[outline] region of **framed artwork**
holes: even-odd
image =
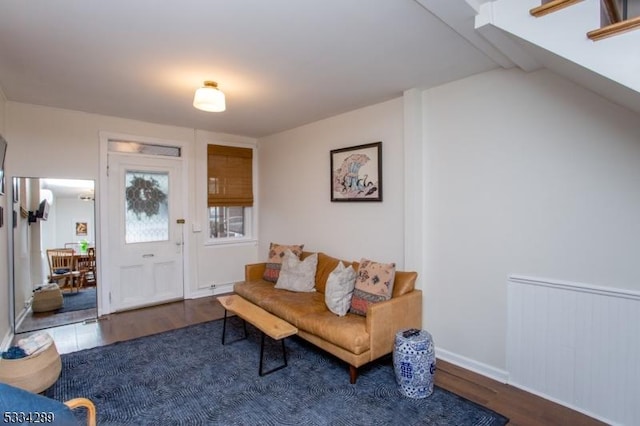
[[[88,233],[88,229],[87,222],[76,222],[75,224],[76,236],[87,236]]]
[[[331,202],[350,201],[382,201],[382,142],[367,144],[332,150],[330,152],[331,198]]]

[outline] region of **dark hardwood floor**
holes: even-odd
[[[200,299],[189,300],[109,315],[96,322],[82,323],[53,328],[47,330],[53,337],[60,353],[67,353],[162,332],[223,317],[224,311],[214,296]],[[510,425],[600,425],[604,424],[585,415],[513,387],[493,380],[441,360],[437,360],[436,384],[441,387],[500,413],[510,418]],[[345,364],[345,377],[347,368]]]

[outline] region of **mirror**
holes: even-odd
[[[90,320],[97,318],[97,286],[95,236],[94,180],[83,180],[13,177],[13,262],[14,330],[16,334]]]

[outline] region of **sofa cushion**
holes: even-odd
[[[415,290],[415,285],[417,277],[417,272],[397,271],[396,270],[393,291],[393,298],[398,297],[411,292]]]
[[[328,311],[324,301],[324,295],[318,292],[302,293],[288,291],[275,288],[274,284],[263,281],[240,282],[234,285],[234,291],[242,297],[290,323],[297,327],[300,318],[312,313]]]
[[[277,282],[282,261],[286,250],[291,250],[299,258],[302,253],[304,245],[285,245],[274,243],[270,243],[269,256],[265,269],[263,279],[272,282]]]
[[[334,270],[341,260],[336,258],[332,257],[320,252],[318,255],[318,264],[316,274],[316,291],[323,293],[325,292],[326,283],[330,273]],[[353,266],[354,270],[357,270],[357,263],[342,261],[346,266]],[[307,255],[311,255],[306,251],[302,256],[303,258]]]
[[[324,302],[324,295],[317,292],[307,293],[297,293],[284,290],[274,289],[274,294],[261,302],[259,306],[271,313],[298,327],[298,325],[302,319],[311,314],[315,313],[328,311]]]
[[[362,259],[360,263],[356,280],[354,292],[352,298],[350,312],[360,315],[366,315],[369,305],[375,303],[391,299],[393,293],[393,289],[395,278],[395,263],[391,263],[387,264],[375,262],[367,259]]]
[[[300,318],[296,326],[300,329],[317,336],[342,348],[357,355],[364,353],[370,349],[370,337],[366,330],[366,318],[362,316],[351,314],[341,317],[337,316],[325,309],[321,312],[311,313]]]
[[[286,250],[281,266],[278,279],[275,288],[297,292],[314,292],[316,270],[318,259],[317,253],[309,256],[302,260],[290,250]]]
[[[340,261],[335,269],[330,273],[326,283],[325,294],[325,303],[330,311],[339,316],[344,316],[348,312],[351,303],[351,299],[355,284],[356,273],[351,265],[347,267]]]
[[[275,290],[274,288],[274,284],[263,280],[251,281],[239,282],[234,284],[234,292],[249,301],[259,306],[261,301],[265,300],[273,295]]]

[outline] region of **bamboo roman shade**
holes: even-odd
[[[253,205],[252,170],[252,160],[253,150],[249,148],[244,148],[216,145],[208,145],[208,207],[231,206],[239,206],[248,207]]]

